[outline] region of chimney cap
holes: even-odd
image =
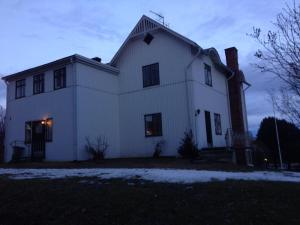
[[[91,59],[100,63],[101,63],[101,58],[97,57],[95,57],[91,58]]]
[[[225,50],[226,52],[229,51],[236,51],[237,52],[238,51],[236,47],[233,46],[233,47],[226,48]]]

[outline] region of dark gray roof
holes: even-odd
[[[6,81],[24,76],[41,73],[46,71],[49,70],[75,62],[80,62],[96,68],[102,70],[109,72],[113,74],[118,74],[119,70],[116,68],[112,66],[98,62],[89,58],[76,54],[70,56],[59,59],[45,64],[35,67],[22,71],[2,77],[2,79]]]

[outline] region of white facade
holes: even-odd
[[[5,77],[7,84],[7,104],[5,161],[11,160],[13,150],[12,145],[15,141],[24,142],[25,134],[25,122],[30,121],[43,120],[49,118],[53,118],[53,136],[52,141],[46,143],[45,154],[45,160],[54,161],[87,160],[89,156],[84,148],[88,136],[92,141],[98,136],[106,137],[109,145],[106,157],[149,157],[153,155],[155,144],[162,140],[166,141],[161,155],[170,156],[177,156],[177,150],[185,131],[192,130],[199,148],[208,147],[204,112],[208,110],[211,114],[211,124],[213,147],[225,147],[225,136],[227,129],[231,128],[227,78],[231,75],[229,69],[221,63],[218,55],[214,49],[204,50],[192,41],[172,31],[147,17],[143,16],[139,22],[115,56],[109,65],[105,64],[77,55],[72,56],[35,68]],[[161,112],[162,135],[155,137],[146,137],[144,115]],[[149,65],[157,62],[159,66],[159,85],[143,87],[143,66]],[[66,87],[58,90],[53,90],[53,71],[62,67],[66,67]],[[33,75],[45,73],[45,89],[44,93],[33,95]],[[26,93],[24,98],[15,99],[16,81],[22,78],[26,79]],[[212,86],[205,85],[204,63],[211,66]],[[221,118],[222,133],[217,135],[215,131],[214,113],[220,114]],[[149,32],[153,38],[150,44],[144,43],[144,38]]]

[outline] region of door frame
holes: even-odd
[[[31,137],[31,156],[32,160],[41,160],[45,159],[46,144],[46,140],[45,135],[46,129],[45,120],[33,120],[35,121],[30,121],[31,123],[31,130],[32,128]],[[40,138],[37,139],[39,140],[34,140],[35,138],[34,139],[35,127],[39,124],[40,124],[42,128],[42,132]],[[36,152],[41,152],[41,154],[39,156],[35,155]],[[36,147],[40,148],[40,151],[36,151]],[[41,146],[36,146],[39,145]]]

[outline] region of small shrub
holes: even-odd
[[[184,137],[181,142],[181,144],[178,150],[178,153],[184,158],[188,158],[192,159],[197,157],[198,155],[198,149],[194,141],[193,134],[191,130],[189,131],[184,133]]]
[[[163,147],[165,143],[165,142],[166,141],[163,140],[159,141],[157,144],[156,142],[155,149],[153,154],[153,158],[159,158],[162,152]]]
[[[92,143],[89,138],[90,137],[86,137],[86,140],[85,149],[92,157],[92,159],[96,161],[101,160],[105,158],[106,151],[109,146],[108,142],[107,141],[104,137],[98,136],[95,143]]]

